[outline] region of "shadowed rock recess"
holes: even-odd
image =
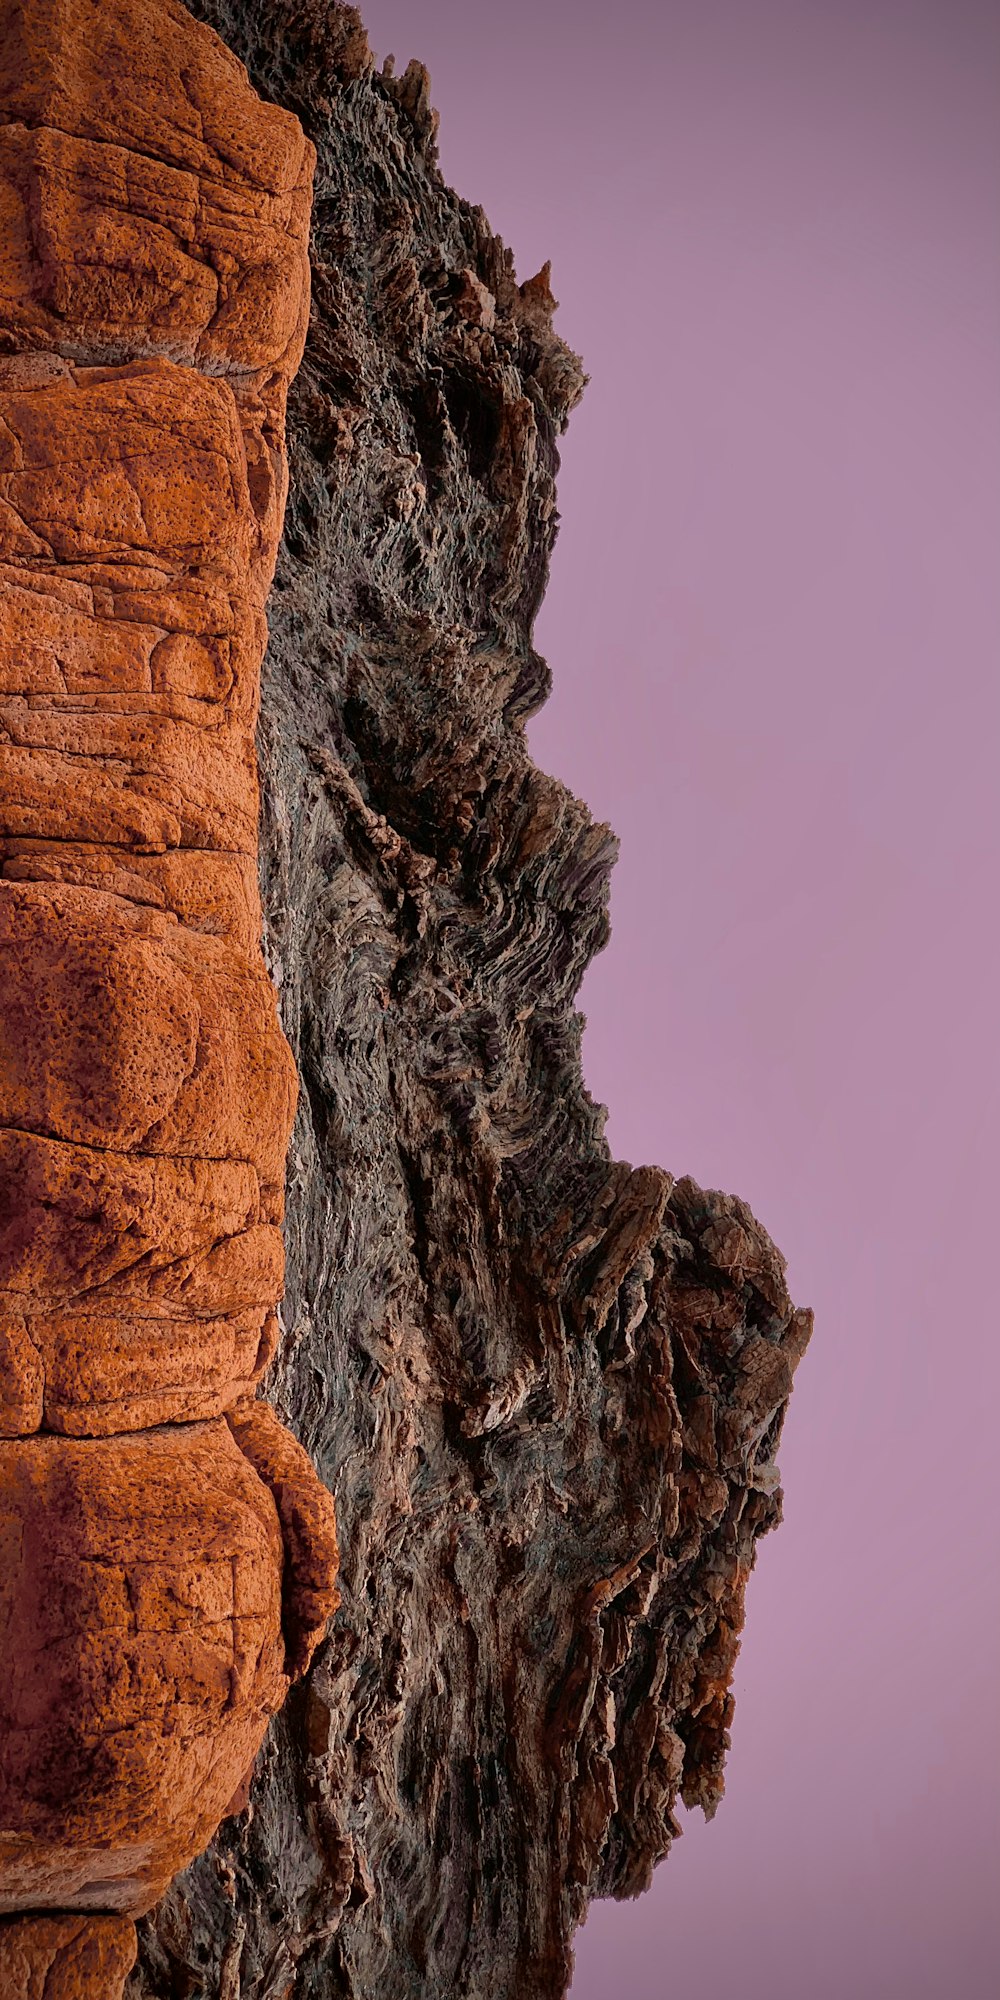
[[[528,757],[523,724],[545,697],[549,673],[530,642],[556,526],[557,439],[584,386],[580,363],[554,333],[546,273],[521,286],[483,214],[442,185],[425,73],[376,74],[357,14],[339,6],[202,0],[193,8],[245,62],[256,90],[297,115],[316,149],[311,323],[288,408],[291,493],[272,597],[258,746],[264,794],[260,852],[268,961],[303,1086],[289,1160],[285,1321],[267,1392],[337,1495],[343,1603],[308,1675],[271,1728],[247,1803],[144,1920],[127,2000],[410,2000],[557,2000],[571,1976],[571,1937],[593,1896],[636,1894],[677,1833],[676,1802],[716,1809],[733,1705],[728,1692],[757,1538],[780,1519],[775,1445],[811,1315],[791,1308],[779,1254],[743,1202],[660,1169],[613,1162],[581,1076],[576,990],[588,961],[605,943],[613,835]]]

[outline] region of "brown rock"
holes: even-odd
[[[0,29],[0,226],[7,245],[0,310],[21,346],[89,353],[124,342],[131,353],[165,353],[178,360],[295,372],[305,331],[304,259],[314,156],[295,117],[255,97],[241,67],[215,37],[196,30],[176,0],[118,0],[111,7],[94,0],[7,0]]]
[[[555,332],[548,270],[522,285],[482,213],[441,180],[425,72],[375,73],[356,10],[320,0],[193,0],[274,98],[295,106],[318,148],[310,338],[288,401],[292,486],[270,622],[260,729],[265,930],[303,1080],[287,1195],[285,1328],[268,1392],[336,1485],[342,1604],[304,1688],[276,1724],[250,1800],[143,1922],[129,2000],[169,2000],[186,1990],[253,2000],[433,1995],[435,2000],[560,2000],[570,1982],[573,1934],[594,1896],[638,1894],[680,1831],[683,1804],[717,1809],[731,1724],[733,1659],[758,1539],[780,1520],[779,1432],[810,1319],[787,1296],[779,1251],[737,1198],[656,1169],[613,1161],[581,1072],[577,990],[588,962],[606,942],[614,836],[531,761],[524,728],[549,684],[532,639],[555,528],[559,436],[584,384],[581,363]],[[671,925],[669,882],[654,921]]]
[[[227,1409],[225,1418],[238,1444],[274,1497],[283,1535],[285,1558],[282,1603],[282,1626],[286,1649],[286,1669],[293,1680],[304,1674],[340,1600],[335,1581],[339,1564],[333,1498],[317,1478],[310,1458],[267,1404],[245,1397]]]
[[[356,12],[319,0],[195,0],[248,60],[263,91],[295,103],[321,148],[312,339],[289,406],[295,477],[262,710],[268,946],[303,1075],[288,1212],[289,1306],[273,1391],[337,1486],[343,1561],[341,1618],[275,1733],[252,1803],[146,1917],[130,1999],[432,1992],[442,2000],[559,2000],[589,1897],[636,1894],[677,1835],[676,1801],[716,1810],[732,1712],[729,1684],[756,1542],[781,1514],[775,1447],[810,1316],[792,1309],[776,1248],[736,1198],[611,1160],[580,1072],[576,990],[606,931],[611,834],[529,760],[522,727],[547,687],[531,636],[554,530],[557,439],[584,383],[579,361],[554,334],[548,269],[522,286],[484,219],[442,185],[426,71],[374,75]],[[8,928],[0,1118],[12,1126],[1,1331],[10,1368],[5,1424],[86,1432],[238,1396],[225,1418],[120,1436],[21,1434],[0,1446],[7,1541],[0,1877],[21,1908],[51,1898],[140,1908],[226,1812],[240,1812],[261,1728],[288,1672],[308,1661],[331,1603],[332,1517],[276,1422],[238,1393],[255,1326],[281,1276],[266,1262],[280,1205],[273,1017],[258,999],[253,745],[262,614],[285,501],[284,398],[306,325],[305,202],[311,146],[174,0],[0,0],[0,346],[23,350],[4,363],[0,632],[0,896]],[[260,1639],[258,1680],[232,1675],[244,1624]]]
[[[6,2000],[121,2000],[124,1984],[137,1955],[134,1924],[111,1916],[84,1917],[60,1916],[0,1920],[0,1991]]]
[[[282,1540],[275,1504],[223,1421],[93,1440],[47,1437],[7,1442],[0,1450],[0,1530],[4,1543],[0,1585],[0,1911],[25,1905],[138,1911],[150,1907],[175,1872],[205,1846],[288,1687],[281,1631]]]
[[[92,1314],[129,1308],[143,1317],[169,1317],[172,1310],[207,1317],[249,1305],[267,1307],[280,1296],[282,1242],[262,1201],[256,1170],[245,1162],[119,1154],[97,1147],[59,1143],[24,1131],[0,1131],[0,1299],[28,1312],[53,1304]]]
[[[336,1601],[333,1505],[300,1448],[250,1399],[278,1343],[285,1158],[298,1084],[260,952],[255,748],[264,611],[286,501],[285,401],[308,319],[307,233],[314,152],[294,117],[258,99],[230,53],[171,0],[0,0],[0,1440],[0,1910],[144,1910],[205,1843],[244,1785],[269,1719],[310,1657]],[[117,1997],[135,1952],[130,1928],[63,1917],[10,1923],[0,1933],[1,1990],[32,2000]],[[235,1430],[220,1418],[239,1401]]]
[[[108,713],[153,714],[217,728],[223,718],[253,727],[256,718],[259,662],[266,636],[261,614],[205,565],[187,568],[131,562],[58,565],[39,556],[31,566],[0,564],[0,696],[55,697],[83,714],[96,695]],[[52,395],[49,408],[58,412],[58,400]]]
[[[0,1308],[0,1438],[30,1435],[39,1430],[90,1437],[217,1416],[258,1385],[273,1357],[279,1334],[276,1314],[257,1309],[213,1319],[119,1316],[97,1313],[15,1313]]]
[[[228,385],[161,359],[119,367],[67,369],[57,380],[18,388],[0,373],[0,519],[9,554],[69,564],[155,561],[160,570],[206,569],[225,583],[243,589],[252,549],[253,527],[236,405]]]
[[[242,855],[176,851],[157,855],[144,855],[80,843],[0,837],[0,879],[60,882],[102,891],[136,905],[172,913],[187,929],[228,940],[249,956],[259,951],[261,924],[256,862]]]
[[[157,912],[83,888],[0,881],[0,1123],[79,1145],[203,1159],[249,1161],[278,1200],[297,1089],[295,1070],[278,1024],[274,995],[263,967],[215,939],[191,933]]]

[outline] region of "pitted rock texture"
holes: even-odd
[[[4,1556],[0,1584],[0,1626],[6,1670],[0,1685],[0,1910],[28,1906],[132,1911],[145,1906],[212,1835],[287,1688],[281,1626],[282,1541],[274,1503],[224,1420],[177,1426],[99,1439],[40,1436],[7,1442],[0,1456]]]
[[[279,1340],[285,1159],[299,1085],[261,953],[255,729],[266,611],[288,483],[283,433],[287,384],[300,359],[308,308],[307,234],[314,153],[293,115],[262,102],[219,39],[170,0],[0,0],[0,1541],[0,1911],[146,1911],[240,1799],[269,1719],[309,1660],[337,1600],[333,1505],[300,1446],[253,1396]],[[33,1917],[4,1928],[0,1948],[24,1959],[30,1991],[106,1994],[129,1969],[106,1929],[39,1930]]]
[[[70,1916],[0,1921],[0,1988],[6,2000],[122,2000],[125,1979],[135,1961],[136,1943],[134,1925],[109,1916],[91,1917]]]
[[[730,1684],[756,1541],[781,1515],[775,1447],[811,1317],[788,1300],[781,1256],[743,1202],[662,1170],[612,1161],[581,1074],[576,989],[589,958],[605,944],[613,835],[529,759],[523,727],[549,685],[531,636],[554,535],[557,441],[584,382],[579,361],[554,333],[547,272],[521,285],[485,218],[441,182],[426,73],[376,74],[357,13],[324,0],[195,0],[194,6],[247,64],[254,87],[297,115],[317,149],[309,339],[287,406],[292,488],[271,603],[259,735],[266,949],[302,1082],[287,1185],[285,1321],[268,1392],[337,1495],[344,1599],[330,1635],[270,1732],[247,1802],[143,1923],[128,2000],[378,2000],[557,2000],[569,1982],[572,1934],[592,1896],[636,1894],[677,1833],[676,1802],[716,1810],[732,1712]]]
[[[0,293],[0,559],[0,1187],[0,1340],[11,1361],[0,1405],[0,1425],[15,1433],[35,1422],[84,1435],[216,1414],[258,1382],[275,1346],[286,1150],[298,1085],[259,948],[258,791],[254,742],[265,611],[287,485],[282,429],[287,382],[300,357],[307,310],[306,246],[313,153],[294,117],[256,99],[230,53],[171,0],[150,9],[129,0],[8,0],[0,13],[0,191],[11,213]]]
[[[313,155],[295,117],[253,96],[240,66],[213,36],[200,32],[179,0],[141,7],[132,0],[5,0],[0,36],[3,128],[3,319],[16,347],[94,360],[97,347],[158,355],[247,378],[247,387],[276,390],[296,366],[308,311],[301,252],[309,224]]]

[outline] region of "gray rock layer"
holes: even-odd
[[[531,637],[556,527],[557,439],[585,383],[579,361],[553,332],[546,274],[522,286],[484,216],[442,184],[424,71],[377,75],[354,10],[288,1],[199,0],[193,8],[242,57],[258,90],[296,111],[318,148],[311,336],[289,412],[292,490],[271,615],[259,749],[265,797],[261,857],[269,961],[303,1084],[290,1168],[285,1336],[267,1390],[337,1495],[344,1602],[308,1680],[271,1731],[248,1804],[145,1922],[129,2000],[418,2000],[557,2000],[569,1985],[572,1935],[592,1897],[636,1895],[676,1835],[675,1802],[716,1810],[733,1703],[728,1691],[757,1537],[780,1519],[775,1446],[811,1315],[791,1308],[777,1250],[742,1201],[657,1169],[613,1162],[581,1074],[576,993],[587,962],[605,943],[614,836],[528,757],[523,727],[550,684]]]

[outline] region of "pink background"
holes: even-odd
[[[611,943],[585,981],[585,1070],[615,1153],[742,1193],[787,1255],[793,1296],[818,1316],[781,1450],[788,1520],[760,1552],[741,1659],[727,1798],[711,1828],[697,1814],[640,1904],[596,1906],[579,1938],[573,2000],[984,2000],[998,1991],[998,1863],[997,1312],[997,797],[1000,560],[1000,7],[988,0],[533,0],[362,0],[375,50],[430,67],[445,173],[511,243],[522,279],[551,255],[560,327],[593,376],[564,446],[560,538],[537,638],[555,673],[554,697],[529,732],[537,761],[566,780],[621,836]]]

